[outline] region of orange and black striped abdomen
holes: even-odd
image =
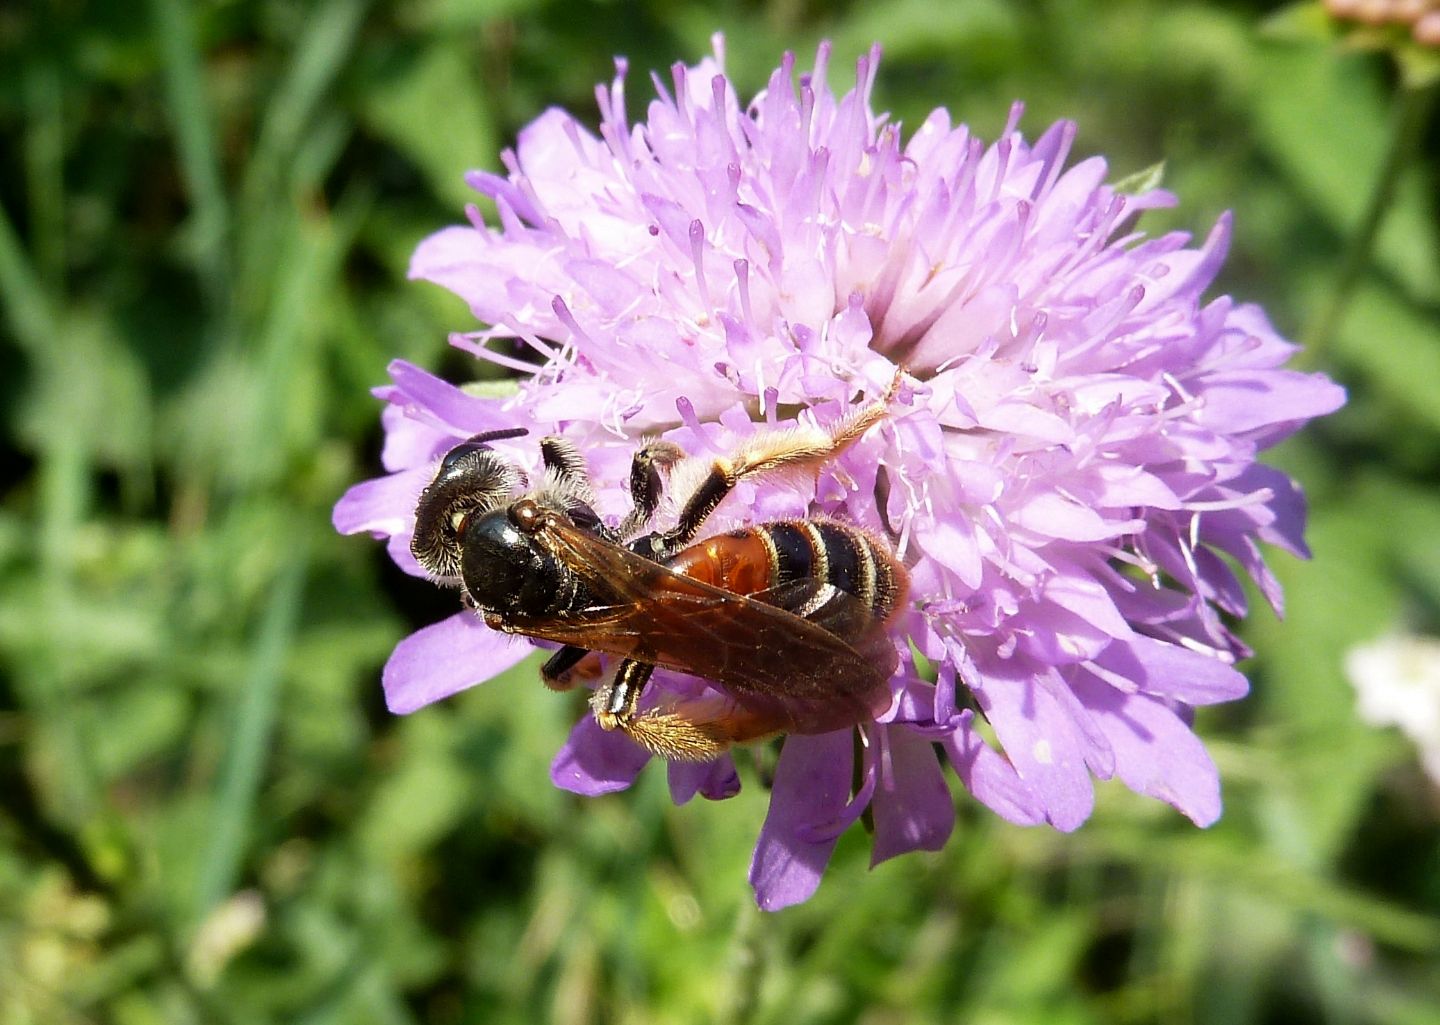
[[[886,621],[903,602],[907,583],[906,573],[886,544],[859,529],[830,520],[790,520],[751,526],[707,539],[687,548],[666,562],[669,568],[688,577],[743,595],[757,594],[795,581],[813,580],[856,596],[878,621]]]

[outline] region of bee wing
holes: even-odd
[[[543,532],[544,543],[578,577],[593,600],[585,608],[555,617],[512,617],[508,627],[520,633],[645,662],[714,681],[740,704],[778,721],[786,732],[825,732],[872,718],[889,707],[888,681],[899,659],[883,625],[858,598],[818,581],[796,581],[747,597],[688,577],[574,526],[558,525]]]

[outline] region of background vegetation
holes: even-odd
[[[112,0],[57,0],[0,11],[0,1024],[520,1022],[1415,1023],[1440,1021],[1440,799],[1403,738],[1359,723],[1340,662],[1347,647],[1396,629],[1440,632],[1440,137],[1417,65],[1338,47],[1311,11],[1265,32],[1271,4],[1152,0],[621,2],[598,0]],[[836,41],[835,83],[872,38],[886,45],[877,103],[911,125],[940,103],[992,138],[1020,96],[1032,136],[1060,115],[1080,120],[1077,154],[1106,153],[1117,179],[1162,160],[1183,204],[1148,225],[1205,231],[1226,207],[1238,214],[1223,290],[1264,302],[1281,328],[1315,343],[1304,358],[1349,386],[1351,405],[1275,454],[1310,490],[1314,562],[1275,559],[1288,588],[1289,618],[1252,618],[1254,697],[1201,720],[1226,782],[1226,817],[1203,833],[1166,808],[1105,784],[1095,820],[1073,836],[1009,826],[961,796],[959,830],[946,851],[867,868],[868,838],[852,830],[814,901],[772,917],[754,911],[744,874],[767,799],[752,771],[737,800],[672,808],[657,772],[628,794],[585,801],[551,789],[546,767],[577,709],[536,685],[533,666],[404,720],[384,713],[377,671],[398,637],[453,610],[453,598],[396,572],[375,543],[330,532],[329,507],[348,484],[378,472],[378,405],[368,394],[394,355],[461,377],[474,367],[445,350],[446,332],[471,323],[458,300],[403,276],[414,243],[461,215],[464,169],[491,166],[520,125],[554,103],[593,119],[592,84],[610,78],[612,53],[630,57],[632,110],[646,102],[646,70],[701,57],[715,28],[727,30],[733,75],[749,94],[786,49]]]

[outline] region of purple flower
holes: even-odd
[[[937,109],[907,138],[868,104],[880,51],[859,59],[855,88],[838,97],[827,86],[828,45],[798,82],[788,54],[762,94],[743,107],[725,76],[719,38],[714,57],[674,69],[640,124],[626,121],[623,61],[611,87],[599,89],[600,137],[560,109],[544,112],[505,155],[506,176],[475,172],[469,182],[497,204],[495,226],[470,207],[468,226],[447,228],[420,243],[410,272],[460,294],[486,329],[453,337],[453,344],[522,375],[508,398],[479,397],[397,360],[384,389],[387,476],[357,485],[335,507],[336,527],[384,536],[401,567],[422,574],[408,550],[416,498],[449,447],[479,432],[526,425],[532,438],[494,442],[494,449],[531,473],[539,466],[533,434],[562,433],[588,454],[602,514],[623,515],[630,457],[642,434],[665,436],[701,458],[730,450],[764,421],[796,416],[827,424],[882,393],[900,364],[910,374],[890,416],[811,482],[746,482],[718,508],[709,528],[819,512],[892,538],[912,577],[911,603],[894,625],[902,660],[889,712],[859,730],[785,740],[750,876],[761,906],[774,909],[809,898],[838,837],[868,806],[875,827],[874,860],[944,845],[954,820],[946,768],[979,800],[1011,822],[1075,829],[1092,811],[1092,777],[1119,779],[1207,826],[1221,813],[1217,771],[1189,726],[1192,707],[1240,698],[1248,684],[1232,664],[1247,653],[1222,618],[1247,612],[1238,566],[1278,610],[1282,598],[1258,542],[1304,556],[1302,496],[1292,479],[1255,461],[1259,452],[1345,400],[1326,377],[1282,369],[1293,350],[1255,306],[1201,298],[1224,260],[1231,225],[1225,216],[1198,248],[1180,232],[1146,240],[1135,228],[1139,213],[1174,201],[1162,191],[1125,196],[1107,185],[1099,157],[1065,167],[1075,126],[1058,122],[1031,144],[1018,133],[1019,106],[999,141],[987,145]],[[389,707],[405,713],[494,675],[533,649],[461,612],[400,642],[383,675]],[[649,756],[587,719],[578,724],[552,767],[556,785],[591,795],[629,786]],[[733,795],[739,784],[728,756],[710,764],[668,766],[674,800]],[[696,681],[660,671],[651,691],[683,691]],[[912,644],[935,673],[914,664]]]

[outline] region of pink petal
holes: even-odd
[[[995,660],[977,666],[978,678],[967,681],[1019,776],[1044,805],[1047,819],[1057,828],[1069,832],[1085,821],[1093,808],[1093,789],[1084,756],[1085,742],[1080,729],[1050,691],[1036,680],[1040,670]]]
[[[785,739],[775,776],[769,810],[757,841],[749,876],[758,904],[763,910],[772,911],[803,902],[814,893],[839,836],[818,840],[805,839],[807,832],[813,834],[843,815],[849,802],[853,760],[852,731],[846,730],[818,736],[791,735]]]
[[[1218,371],[1205,375],[1202,395],[1203,400],[1196,417],[1197,422],[1228,435],[1259,430],[1279,424],[1300,423],[1338,409],[1345,401],[1345,390],[1324,376],[1281,369]]]
[[[627,789],[651,757],[649,753],[618,731],[603,731],[590,715],[586,715],[575,726],[551,764],[551,780],[556,787],[585,796],[597,796]]]
[[[879,748],[879,780],[871,802],[875,831],[871,862],[872,867],[890,858],[915,850],[940,850],[949,838],[955,819],[954,803],[930,741],[902,727],[876,729],[874,736]]]
[[[1099,667],[1128,681],[1142,693],[1168,698],[1194,706],[1208,705],[1238,699],[1249,691],[1248,679],[1232,666],[1214,657],[1141,635],[1135,635],[1127,643],[1115,643],[1094,660]]]
[[[727,753],[714,761],[697,763],[679,762],[667,763],[667,776],[672,802],[682,806],[698,794],[709,800],[723,800],[735,796],[741,789],[741,783],[731,756]]]
[[[941,742],[956,773],[975,798],[1007,820],[1020,825],[1038,825],[1045,821],[1045,806],[1021,779],[1010,761],[990,748],[971,724],[973,713],[967,710],[961,723]]]
[[[1041,493],[1029,498],[1010,512],[1014,525],[1042,537],[1085,542],[1102,541],[1131,529],[1125,524],[1107,522],[1089,508],[1053,493]]]
[[[513,666],[534,650],[529,642],[489,629],[474,613],[462,612],[410,634],[396,646],[382,672],[382,683],[388,709],[397,714],[406,714],[489,679]]]
[[[381,417],[386,432],[381,457],[382,465],[390,472],[401,471],[429,463],[437,454],[455,443],[454,435],[438,429],[432,424],[408,416],[402,405],[390,403],[382,410]],[[397,389],[383,389],[393,395],[397,395]]]
[[[515,426],[514,421],[503,412],[499,402],[474,396],[413,364],[397,359],[389,364],[388,370],[398,392],[417,413],[429,414],[439,424],[453,430],[457,441],[476,433]]]
[[[1091,676],[1083,675],[1072,684],[1081,701],[1090,709],[1092,718],[1106,734],[1116,754],[1117,774],[1130,790],[1171,803],[1200,827],[1211,825],[1220,817],[1221,805],[1218,774],[1214,764],[1193,732],[1161,701],[1142,695],[1124,694]]]
[[[407,531],[410,527],[417,498],[434,473],[433,468],[422,467],[367,480],[353,486],[337,501],[332,514],[332,522],[336,530],[344,535],[368,531],[377,536],[391,536]]]

